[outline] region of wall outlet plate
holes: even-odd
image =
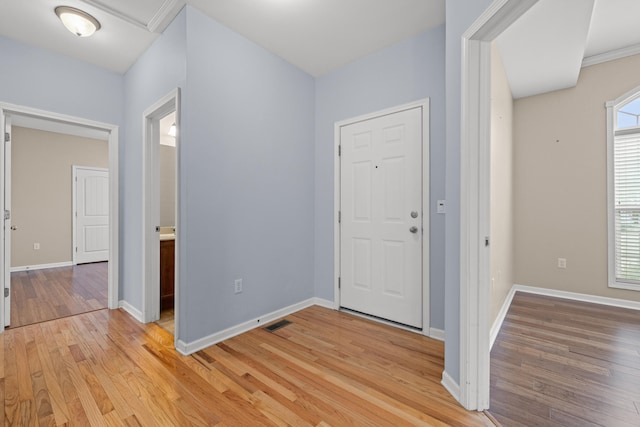
[[[242,293],[243,287],[242,283],[242,279],[236,279],[234,282],[234,293],[237,294]]]

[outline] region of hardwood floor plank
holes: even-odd
[[[142,325],[120,310],[101,310],[29,326],[7,330],[0,340],[4,361],[0,387],[4,386],[4,424],[10,425],[197,426],[405,426],[491,426],[485,414],[464,411],[439,383],[443,367],[443,344],[416,334],[330,310],[312,307],[290,316],[293,325],[274,333],[256,329],[186,357],[174,351],[172,336],[156,324]]]
[[[635,403],[640,399],[640,353],[636,350],[640,345],[640,312],[631,310],[529,294],[516,293],[491,353],[491,414],[506,425],[583,426],[640,426],[640,416]]]
[[[84,264],[66,267],[17,272],[11,273],[11,328],[19,327],[96,310],[107,308],[108,288],[108,263],[102,263]]]

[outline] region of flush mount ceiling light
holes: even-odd
[[[62,22],[65,27],[71,32],[81,37],[87,37],[92,35],[93,33],[101,28],[100,24],[94,17],[83,11],[72,7],[64,6],[59,6],[55,8],[55,12]]]
[[[170,127],[168,133],[168,135],[173,136],[171,137],[176,137],[177,131],[177,127],[175,121]]]

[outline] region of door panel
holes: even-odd
[[[342,150],[341,159],[341,277],[340,306],[419,328],[422,327],[422,114],[422,107],[411,109],[355,123],[341,127],[340,134]],[[416,227],[413,233],[410,227]]]
[[[75,176],[76,192],[76,244],[75,263],[84,263],[104,261],[108,261],[109,239],[109,200],[108,171],[101,169],[83,168],[77,167]]]

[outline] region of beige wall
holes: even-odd
[[[515,251],[516,283],[559,290],[640,301],[640,292],[612,289],[607,287],[607,239],[606,126],[605,103],[640,85],[640,54],[582,69],[577,87],[517,100],[515,104],[515,230],[516,240]],[[567,269],[557,267],[557,258],[567,258]]]
[[[490,306],[491,323],[495,320],[502,305],[514,282],[514,236],[513,183],[513,111],[514,103],[510,88],[499,52],[494,43],[492,47],[491,82],[491,185],[490,189],[491,195],[490,205],[491,215],[490,223],[491,231],[491,284]]]
[[[12,131],[12,224],[18,228],[12,232],[12,267],[19,267],[54,263],[71,262],[72,258],[72,165],[108,168],[108,143],[103,141],[13,126]],[[33,250],[33,243],[40,243],[40,250]]]
[[[160,225],[164,227],[175,227],[175,216],[176,202],[175,198],[176,188],[176,149],[174,146],[160,145]]]

